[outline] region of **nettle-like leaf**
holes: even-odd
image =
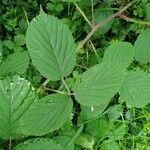
[[[68,95],[58,94],[53,94],[40,99],[40,101],[39,102],[28,110],[20,120],[21,126],[20,130],[26,135],[43,135],[53,131],[60,128],[66,121],[71,115],[72,107],[72,102]]]
[[[18,129],[19,127],[19,121],[20,119],[23,115],[26,112],[36,99],[36,97],[33,91],[31,91],[35,89],[32,89],[29,82],[23,78],[21,78],[17,75],[15,75],[11,80],[9,77],[3,80],[1,78],[0,83],[0,138],[6,139],[16,137],[19,135]]]
[[[76,63],[75,47],[74,40],[70,32],[68,27],[62,22],[64,21],[59,20],[53,16],[48,15],[43,12],[41,12],[37,17],[33,19],[29,25],[27,32],[26,39],[27,48],[28,48],[32,61],[37,70],[45,77],[52,80],[58,80],[69,75],[72,71]]]
[[[148,28],[149,29],[145,29],[139,36],[135,42],[134,46],[135,48],[135,59],[141,63],[146,63],[150,62],[150,37],[149,39],[150,35],[150,29]]]
[[[131,44],[124,42],[117,42],[112,45],[106,49],[106,53],[104,56],[103,61],[102,63],[95,66],[86,71],[82,76],[82,80],[77,82],[75,85],[74,90],[76,100],[81,104],[87,106],[96,106],[104,104],[109,102],[112,97],[119,91],[123,82],[123,77],[124,79],[126,69],[133,60],[133,55],[134,49]]]
[[[122,84],[125,73],[125,69],[124,69],[118,64],[113,64],[115,63],[109,64],[105,63],[101,63],[91,68],[85,72],[82,76],[82,81],[76,83],[74,88],[73,91],[74,91],[76,100],[81,104],[85,106],[96,106],[101,105],[105,103],[108,103],[110,100],[117,92],[120,88]]]
[[[57,144],[52,140],[47,139],[43,139],[37,138],[39,139],[34,139],[26,141],[20,144],[13,148],[13,150],[65,150],[58,144]]]
[[[123,84],[121,89],[119,93],[120,93],[121,97],[126,101],[128,105],[135,107],[141,108],[150,103],[150,75],[147,73],[140,71],[129,71],[126,76]]]
[[[0,75],[5,76],[10,74],[14,74],[16,73],[21,74],[25,72],[26,72],[27,68],[29,64],[29,56],[27,52],[16,52],[11,55],[9,55],[7,59],[3,61],[2,62],[0,65]]]
[[[134,49],[133,45],[127,42],[123,42],[119,41],[120,42],[116,42],[114,43],[105,50],[104,59],[103,57],[103,62],[107,62],[111,63],[114,62],[112,63],[117,63],[126,67],[127,67],[131,64],[134,59]]]

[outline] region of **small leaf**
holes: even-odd
[[[103,57],[103,62],[113,63],[117,63],[126,67],[127,67],[131,64],[134,59],[134,48],[131,44],[126,42],[123,42],[119,41],[121,42],[116,42],[110,46],[105,50],[104,59]]]
[[[146,29],[140,34],[135,42],[134,46],[135,48],[135,59],[141,63],[145,63],[143,64],[150,62],[150,37],[149,39],[150,35],[150,29],[148,29],[150,28]]]
[[[15,52],[17,53],[13,53],[13,54],[8,56],[8,57],[4,62],[3,60],[1,65],[0,63],[0,75],[4,76],[6,75],[18,73],[19,74],[24,74],[22,73],[26,72],[27,68],[29,64],[29,57],[27,52]]]
[[[97,9],[96,9],[94,14],[94,18],[95,24],[96,24],[102,21],[108,17],[113,14],[113,12],[111,8],[109,7],[101,7]],[[99,37],[99,36],[104,34],[109,31],[114,20],[112,19],[109,21],[99,29],[95,32],[94,36]]]
[[[19,135],[18,131],[19,125],[19,121],[20,119],[23,115],[29,108],[36,99],[35,93],[31,90],[30,82],[16,75],[12,79],[8,78],[4,79],[5,80],[0,80],[0,137],[4,139],[8,139],[11,137],[16,137]]]
[[[60,1],[71,2],[78,2],[82,0],[62,0]]]
[[[121,89],[119,93],[120,93],[121,97],[126,101],[128,105],[135,107],[141,108],[145,106],[149,103],[150,103],[150,75],[147,73],[140,71],[129,71],[126,76],[123,84]]]
[[[24,35],[17,35],[17,37],[16,35],[14,39],[15,43],[16,44],[20,46],[25,45],[26,42],[25,37]]]
[[[36,68],[41,74],[42,75],[47,78],[55,81],[67,76],[71,73],[76,63],[75,47],[74,40],[70,32],[68,27],[62,22],[64,21],[59,20],[53,16],[48,15],[43,12],[41,12],[37,17],[33,19],[29,25],[27,32],[26,39],[26,43],[33,63]]]
[[[40,139],[33,139],[26,141],[25,142],[20,144],[13,148],[13,150],[64,150],[60,145],[56,144],[53,140],[46,139],[42,139],[38,138]]]
[[[67,119],[71,116],[72,106],[72,102],[69,96],[60,94],[53,94],[43,98],[35,105],[30,109],[26,113],[23,117],[20,122],[21,123],[21,127],[20,130],[26,135],[35,135],[40,136],[38,135],[43,135],[56,130],[63,126],[63,125]]]
[[[82,81],[80,82],[76,82],[75,87],[74,85],[73,92],[74,90],[76,100],[82,105],[87,106],[98,106],[109,102],[112,97],[116,94],[121,87],[125,73],[125,69],[120,66],[119,64],[111,63],[112,64],[105,63],[101,63],[91,68],[82,75]]]

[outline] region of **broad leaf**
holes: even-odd
[[[70,32],[68,27],[62,22],[64,21],[59,20],[53,16],[48,15],[43,12],[41,12],[37,17],[33,19],[29,25],[27,32],[26,39],[27,48],[28,48],[32,61],[37,70],[45,77],[52,80],[58,80],[69,75],[72,71],[75,65],[76,61],[75,50],[75,46],[73,38]]]
[[[127,67],[131,64],[134,59],[134,48],[131,44],[126,42],[123,42],[119,41],[121,42],[116,42],[110,46],[105,50],[104,59],[103,57],[103,62],[113,63],[117,63],[126,67]]]
[[[150,62],[150,37],[149,39],[150,35],[150,29],[147,29],[143,31],[139,36],[135,42],[134,46],[135,48],[135,59],[141,63],[146,63]]]
[[[53,94],[40,99],[40,101],[30,109],[27,112],[22,118],[20,122],[21,122],[21,126],[20,130],[26,135],[43,135],[56,130],[63,126],[63,125],[67,119],[71,116],[72,106],[72,102],[69,96],[60,94]]]
[[[73,89],[74,91],[76,100],[81,104],[87,106],[96,106],[104,104],[109,102],[112,97],[116,94],[121,87],[123,80],[125,72],[125,69],[121,66],[118,64],[111,63],[111,64],[106,63],[102,63],[93,67],[87,71],[82,75],[82,81],[76,83],[74,89]]]
[[[117,142],[113,141],[112,141],[108,143],[107,142],[101,145],[100,149],[103,150],[120,150],[120,148]]]
[[[60,145],[56,144],[53,140],[46,139],[42,139],[38,138],[40,139],[34,139],[26,141],[25,142],[20,144],[16,146],[13,150],[64,150]]]
[[[19,135],[18,131],[19,125],[19,121],[20,119],[23,115],[29,108],[36,99],[36,97],[34,93],[31,88],[30,83],[26,80],[18,76],[14,76],[12,79],[8,78],[4,79],[5,80],[0,80],[0,137],[4,139],[8,139],[9,137],[14,138],[12,137],[16,137]]]
[[[2,62],[0,66],[0,75],[5,76],[5,75],[14,74],[16,73],[21,74],[25,72],[26,72],[27,68],[29,64],[29,57],[27,52],[17,52],[15,53],[11,54],[13,55],[9,55],[7,59],[3,61]]]
[[[105,109],[107,107],[108,103],[104,103],[104,104],[97,106],[93,107],[92,105],[91,107],[83,106],[81,104],[81,110],[82,110],[80,114],[80,116],[83,121],[92,119],[97,117],[101,115]]]
[[[135,107],[137,107],[141,108],[150,103],[150,75],[147,73],[140,71],[129,71],[125,78],[124,82],[120,91],[121,97],[126,101],[128,105]]]

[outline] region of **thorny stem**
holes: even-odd
[[[104,25],[109,21],[114,18],[118,16],[124,12],[126,10],[134,3],[138,1],[139,0],[133,0],[133,1],[129,3],[119,11],[111,15],[102,21],[100,22],[92,28],[92,29],[86,37],[79,45],[77,48],[78,49],[82,48],[83,46],[91,37],[98,29]]]
[[[122,14],[118,15],[120,18],[125,20],[125,21],[139,24],[145,25],[149,25],[150,27],[150,22],[147,22],[133,19],[126,16]]]

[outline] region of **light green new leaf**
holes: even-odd
[[[65,150],[58,144],[57,144],[52,140],[47,139],[43,139],[37,138],[39,139],[34,139],[26,141],[25,142],[20,144],[13,148],[13,150]]]
[[[141,63],[146,63],[150,62],[150,30],[149,28],[145,30],[139,35],[139,36],[135,42],[134,46],[135,50],[135,59]]]
[[[75,47],[74,40],[70,32],[68,27],[62,22],[64,21],[59,20],[53,16],[48,15],[43,12],[41,12],[37,17],[33,19],[29,25],[27,32],[26,39],[26,43],[33,63],[36,68],[43,76],[47,78],[55,81],[67,76],[71,73],[74,67],[76,62]]]
[[[21,126],[20,130],[26,135],[35,135],[40,136],[38,135],[43,135],[56,130],[63,126],[63,125],[67,119],[71,116],[72,106],[72,102],[69,96],[61,94],[54,94],[45,97],[41,99],[40,100],[37,104],[32,107],[26,113],[21,119],[20,124],[21,122]]]
[[[0,138],[7,139],[11,138],[16,137],[19,135],[18,131],[19,125],[19,121],[20,119],[23,115],[29,108],[36,99],[36,97],[34,93],[31,88],[30,83],[26,80],[16,75],[12,79],[8,78],[4,79],[5,80],[0,80]]]
[[[102,63],[93,67],[87,71],[82,75],[82,80],[81,82],[77,82],[74,87],[73,90],[74,91],[76,100],[82,105],[87,106],[97,106],[103,104],[108,103],[112,97],[116,94],[121,87],[125,73],[125,68],[124,68],[118,64],[114,63],[109,64],[107,63]]]
[[[134,48],[131,44],[126,42],[123,42],[119,41],[121,42],[116,42],[114,43],[105,50],[104,59],[103,57],[103,62],[113,63],[117,63],[123,66],[127,67],[131,64],[134,59]]]
[[[150,103],[150,75],[147,73],[140,71],[129,71],[125,78],[124,82],[121,89],[119,93],[120,93],[121,97],[126,101],[128,105],[135,107],[141,108]]]
[[[2,63],[0,65],[0,75],[5,76],[10,74],[14,74],[16,73],[21,74],[25,72],[26,72],[27,68],[29,64],[29,57],[27,52],[16,52],[9,56],[8,57],[6,60],[2,61]]]

